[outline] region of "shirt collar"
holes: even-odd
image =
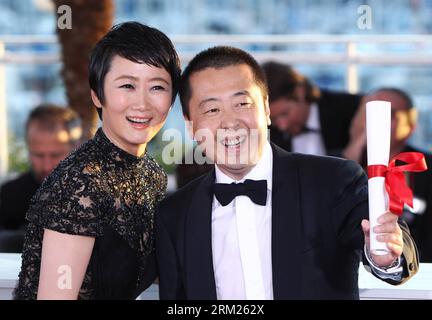
[[[305,127],[309,129],[319,130],[321,129],[319,115],[319,111],[318,106],[315,102],[310,105],[310,109],[308,118],[306,122]]]

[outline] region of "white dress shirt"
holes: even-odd
[[[273,156],[270,144],[266,142],[261,159],[251,171],[240,181],[236,181],[226,175],[215,165],[216,183],[223,183],[242,182],[247,179],[260,180],[267,180],[267,199],[266,206],[261,206],[254,203],[246,196],[238,196],[229,204],[223,207],[214,196],[213,198],[212,215],[212,251],[217,295],[217,299],[252,299],[256,300],[263,299],[273,299],[272,270],[271,243],[271,227],[272,207],[271,200]]]
[[[326,152],[324,144],[321,133],[321,130],[318,105],[316,103],[312,103],[310,109],[309,115],[305,125],[306,128],[313,130],[313,132],[309,132],[301,133],[297,135],[292,138],[292,151],[301,153],[317,155],[326,155]]]

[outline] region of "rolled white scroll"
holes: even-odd
[[[389,161],[390,143],[391,117],[391,103],[386,101],[371,101],[366,104],[366,118],[367,150],[368,166],[373,165],[383,165],[388,166]],[[368,180],[369,211],[370,231],[370,248],[371,252],[377,255],[386,255],[389,251],[385,242],[378,242],[376,238],[376,234],[373,230],[375,226],[380,225],[377,221],[378,217],[385,213],[388,209],[389,204],[388,195],[385,186],[385,177],[375,177]]]

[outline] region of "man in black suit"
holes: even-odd
[[[31,169],[14,179],[3,184],[0,188],[0,252],[21,252],[24,239],[24,229],[26,225],[25,215],[29,207],[31,199],[43,181],[58,164],[62,160],[76,147],[80,140],[82,134],[81,121],[77,113],[71,109],[51,104],[44,104],[36,107],[30,113],[26,123],[26,139]]]
[[[185,118],[189,121],[190,130],[207,157],[216,163],[214,170],[190,183],[163,201],[156,216],[156,247],[160,276],[159,290],[161,299],[359,299],[358,270],[361,253],[369,244],[369,231],[367,195],[367,179],[361,167],[352,161],[335,158],[289,153],[267,142],[267,127],[270,123],[267,88],[264,73],[253,57],[240,49],[229,47],[214,47],[198,54],[189,64],[183,73],[179,92]],[[399,227],[396,215],[386,211],[380,218],[381,225],[376,227],[378,240],[387,244],[389,252],[384,255],[365,254],[363,260],[371,269],[372,273],[392,284],[399,284],[417,272],[418,264],[415,246],[406,229]]]
[[[389,87],[384,87],[373,91],[368,95],[364,97],[364,100],[353,119],[350,131],[350,141],[342,154],[345,158],[358,161],[365,169],[367,165],[366,152],[366,126],[365,114],[366,102],[374,100],[382,100],[391,102],[391,108],[392,112],[391,121],[391,130],[390,159],[403,152],[423,152],[428,168],[432,168],[432,156],[429,154],[412,146],[407,142],[415,130],[417,122],[417,111],[409,94],[401,89]],[[420,260],[422,262],[432,263],[432,170],[427,170],[419,173],[406,173],[408,183],[413,191],[414,197],[414,208],[405,207],[402,217],[410,228],[413,237],[418,247]]]
[[[271,141],[288,151],[320,155],[339,155],[349,141],[349,130],[351,121],[361,101],[361,95],[350,94],[325,90],[321,90],[306,77],[288,65],[276,62],[268,62],[263,64],[269,88],[269,103],[272,123],[270,134]]]

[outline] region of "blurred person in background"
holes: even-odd
[[[413,191],[414,197],[414,208],[405,207],[404,212],[402,217],[408,224],[414,239],[418,247],[421,262],[432,262],[432,174],[430,170],[432,163],[432,156],[414,147],[409,144],[409,139],[412,135],[417,125],[417,111],[409,94],[401,89],[389,87],[390,88],[380,88],[365,96],[358,111],[353,119],[350,131],[350,141],[342,154],[345,158],[357,161],[366,169],[367,165],[366,140],[366,102],[374,100],[381,100],[391,102],[391,130],[390,159],[403,152],[421,152],[425,155],[425,159],[429,170],[413,174],[409,172],[405,173],[408,184]]]
[[[30,165],[30,170],[22,174],[15,179],[7,182],[0,189],[0,229],[0,252],[21,252],[24,238],[25,218],[31,199],[44,180],[59,163],[79,144],[82,134],[81,120],[76,112],[69,108],[48,104],[38,106],[31,111],[26,122],[26,140]]]
[[[267,78],[269,89],[269,99],[272,124],[270,128],[270,140],[287,151],[321,155],[339,155],[349,141],[349,130],[351,121],[360,103],[361,96],[347,93],[322,90],[312,83],[312,81],[288,65],[276,62],[267,62],[262,65]]]

